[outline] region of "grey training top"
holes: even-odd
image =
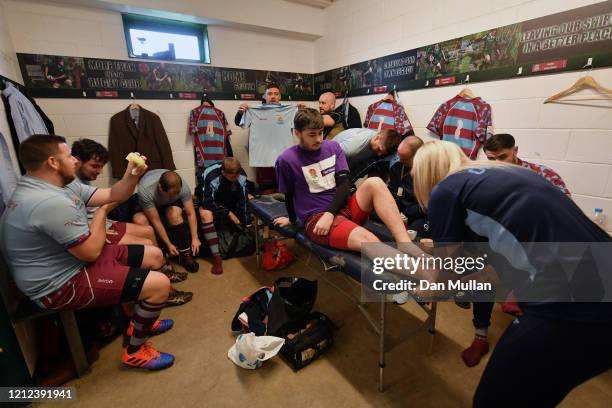
[[[40,179],[26,175],[21,177],[0,222],[0,248],[19,289],[31,299],[37,299],[53,292],[78,273],[86,263],[72,255],[68,250],[86,240],[90,235],[85,206],[95,191],[93,187],[82,185],[77,194],[69,189],[58,187]]]
[[[155,169],[147,172],[141,179],[138,185],[138,197],[140,205],[143,209],[166,206],[180,199],[181,202],[187,202],[192,200],[192,196],[191,191],[186,181],[182,178],[182,187],[178,195],[169,199],[162,195],[158,187],[159,180],[164,173],[168,171],[164,169]]]

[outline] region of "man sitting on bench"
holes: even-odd
[[[337,142],[323,139],[323,120],[319,112],[310,108],[304,108],[297,112],[294,121],[294,132],[300,143],[282,152],[276,162],[276,172],[279,183],[279,191],[285,193],[285,203],[289,217],[277,217],[273,224],[283,227],[295,222],[298,218],[304,225],[307,236],[315,243],[343,250],[360,251],[362,242],[381,242],[374,234],[362,226],[374,208],[397,242],[411,242],[400,216],[398,208],[385,183],[379,177],[370,177],[361,184],[355,193],[351,194],[351,185],[348,175],[349,168],[344,153]]]
[[[245,225],[249,223],[250,215],[247,209],[247,201],[253,197],[255,188],[254,183],[248,180],[239,160],[232,157],[224,158],[222,163],[216,164],[206,169],[203,176],[203,189],[199,212],[202,223],[202,231],[213,257],[213,265],[210,273],[217,274],[223,274],[222,259],[219,252],[218,237],[215,227],[214,221],[218,223],[229,222],[238,225]]]
[[[125,200],[134,190],[140,175],[146,170],[146,165],[136,169],[134,163],[130,162],[122,179],[110,189],[96,189],[83,184],[78,195],[64,187],[75,179],[76,161],[63,137],[52,135],[33,135],[19,146],[19,158],[27,172],[19,181],[0,222],[0,247],[19,289],[43,309],[68,310],[112,305],[124,302],[137,301],[130,329],[131,337],[122,357],[124,365],[149,369],[163,369],[173,364],[174,356],[156,350],[146,339],[150,334],[168,331],[174,325],[172,320],[157,320],[170,291],[170,282],[164,274],[149,270],[161,268],[164,261],[162,252],[158,247],[139,245],[107,245],[105,224],[109,203]],[[89,226],[85,205],[100,206]],[[131,175],[135,168],[137,175]]]
[[[90,139],[81,139],[74,142],[72,146],[72,154],[77,160],[77,167],[75,180],[66,186],[78,195],[81,183],[90,186],[91,182],[96,180],[109,159],[108,150],[102,145]],[[151,226],[140,225],[128,222],[112,221],[112,209],[117,209],[117,202],[109,206],[111,210],[107,216],[106,227],[107,232],[106,243],[116,245],[126,245],[133,244],[158,246],[154,230]],[[194,292],[181,291],[172,288],[165,306],[179,306],[191,301]],[[187,272],[175,271],[171,263],[166,260],[160,271],[168,277],[173,284],[186,280],[188,276]],[[87,206],[87,216],[90,223],[97,208]],[[122,202],[121,207],[129,202]]]
[[[191,191],[189,187],[179,174],[173,171],[162,169],[149,170],[138,183],[138,192],[139,204],[142,209],[134,214],[134,222],[141,225],[152,225],[158,235],[170,254],[178,257],[178,263],[188,271],[193,273],[198,271],[200,265],[192,258],[197,255],[201,245],[197,232],[197,218],[193,204]],[[183,211],[187,217],[187,223],[184,222]]]

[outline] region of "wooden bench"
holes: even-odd
[[[10,303],[14,304],[17,303],[16,307],[12,307],[5,301],[12,324],[34,320],[41,317],[51,315],[58,313],[61,320],[78,377],[81,377],[89,371],[89,365],[73,311],[58,311],[45,309],[41,308],[22,294],[20,293],[14,295],[19,300]],[[10,276],[7,264],[0,253],[0,279],[9,279]]]

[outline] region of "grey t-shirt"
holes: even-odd
[[[370,146],[371,139],[377,134],[376,130],[364,128],[352,128],[340,132],[334,139],[340,146],[345,154],[350,171],[354,171],[358,167],[376,156]]]
[[[77,195],[80,195],[82,190],[88,191],[88,189],[92,189],[90,197],[97,191],[97,188],[91,186],[89,182],[81,179],[77,176],[74,181],[64,187],[69,189]],[[86,212],[88,220],[90,224],[96,212],[99,207],[86,206]],[[113,221],[106,219],[105,223],[105,227],[108,231],[113,225]]]
[[[158,187],[158,183],[163,173],[167,172],[169,170],[161,169],[155,169],[147,172],[140,180],[138,186],[138,197],[140,205],[143,209],[166,206],[180,199],[181,202],[187,202],[192,200],[192,196],[191,191],[186,181],[182,178],[182,187],[180,193],[175,197],[169,199],[162,195]]]
[[[96,188],[80,188],[78,196],[72,190],[58,187],[35,177],[22,176],[10,200],[3,216],[0,220],[0,248],[9,266],[18,288],[31,299],[37,299],[55,291],[80,271],[86,263],[73,256],[68,249],[86,240],[90,234],[85,206]]]

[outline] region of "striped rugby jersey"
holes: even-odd
[[[228,123],[224,114],[222,111],[214,107],[203,105],[192,110],[190,114],[189,123],[189,131],[194,137],[194,144],[197,166],[201,168],[206,168],[214,164],[221,162],[227,155],[228,144],[231,131],[228,127]]]
[[[477,156],[479,147],[487,140],[488,127],[492,126],[491,109],[490,105],[479,97],[475,98],[464,98],[458,95],[442,104],[435,113],[427,127],[431,131],[440,137],[440,139],[457,144],[470,159],[474,160]]]
[[[569,196],[571,195],[563,180],[560,175],[553,170],[549,167],[525,161],[517,157],[516,160],[516,164],[521,166],[532,170],[536,172],[557,187],[560,191]]]
[[[405,136],[413,130],[412,126],[405,111],[403,106],[395,101],[389,101],[384,99],[369,105],[364,123],[364,127],[375,130],[390,129],[395,129],[401,136]]]

